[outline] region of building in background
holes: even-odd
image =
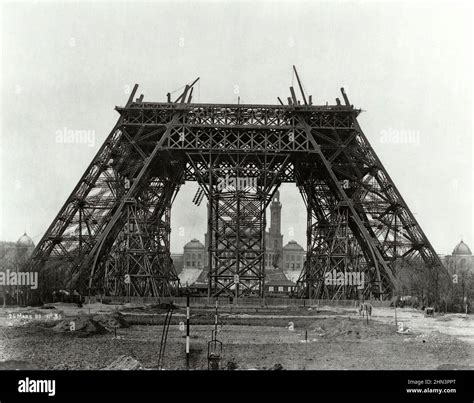
[[[8,242],[0,241],[0,270],[15,269],[19,265],[25,262],[31,255],[34,250],[35,246],[33,241],[30,236],[29,237],[26,232],[15,242]]]
[[[184,254],[183,263],[183,269],[204,269],[205,265],[204,258],[205,260],[205,247],[198,239],[193,239],[185,245],[183,249],[183,256]]]
[[[283,256],[283,236],[281,233],[281,215],[282,205],[280,201],[280,196],[279,191],[276,191],[270,204],[270,225],[269,230],[265,232],[265,240],[266,250],[265,263],[266,269],[274,269],[281,268],[281,264]]]
[[[270,286],[277,293],[291,293],[296,286],[295,281],[299,276],[303,267],[306,257],[306,253],[303,247],[293,240],[284,245],[283,242],[283,235],[281,231],[281,217],[282,205],[280,201],[280,192],[276,191],[270,204],[270,225],[268,231],[265,232],[266,253],[265,258],[265,268],[267,273],[266,280],[266,289],[268,292],[268,281],[272,281],[276,283]],[[208,255],[208,249],[209,241],[207,232],[204,236],[204,245],[197,239],[192,240],[185,245],[183,249],[183,254],[173,254],[172,258],[182,286],[192,287],[195,283],[204,290],[203,279],[207,278],[207,272],[209,268]],[[270,273],[275,274],[274,279]]]
[[[451,274],[455,274],[459,272],[474,272],[474,257],[468,245],[461,240],[454,248],[452,254],[442,257],[443,262]]]
[[[449,297],[451,308],[454,312],[464,312],[467,310],[472,310],[467,306],[471,306],[474,296],[474,257],[471,250],[468,245],[461,240],[454,248],[451,255],[441,256],[442,261],[452,278],[452,285]]]
[[[265,281],[265,292],[267,296],[272,296],[293,295],[296,291],[296,284],[293,280],[292,282],[283,271],[276,271],[267,273]]]
[[[26,266],[25,265],[34,250],[35,245],[30,236],[29,237],[26,232],[15,242],[0,242],[0,271],[6,272],[7,270],[11,271],[24,271]],[[24,298],[24,293],[21,287],[13,286],[2,286],[0,288],[0,295],[2,298],[2,304],[19,304]]]
[[[299,245],[296,241],[291,241],[283,247],[283,258],[282,267],[284,271],[301,271],[306,258],[306,253],[303,247]]]

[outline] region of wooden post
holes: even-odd
[[[189,371],[189,363],[190,343],[190,335],[189,337],[190,329],[190,300],[189,291],[186,298],[187,309],[186,307],[186,322],[187,326],[186,331],[186,367]]]
[[[395,323],[398,331],[397,311],[397,299],[395,299],[394,308],[395,306]]]
[[[305,105],[307,105],[306,97],[305,96],[301,82],[295,66],[293,64],[293,69],[296,76],[300,91],[302,95],[303,99]]]

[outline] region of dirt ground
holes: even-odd
[[[474,369],[474,317],[457,314],[437,315],[433,318],[426,318],[421,311],[408,308],[397,309],[397,319],[410,329],[407,334],[398,334],[396,330],[393,308],[374,308],[369,324],[352,309],[322,307],[316,308],[249,308],[220,310],[218,340],[222,342],[221,368],[238,369],[411,369]],[[122,365],[131,365],[130,369],[145,368],[157,368],[160,343],[166,311],[164,307],[121,306],[94,304],[80,308],[73,304],[55,304],[48,309],[30,308],[0,308],[0,369],[95,369],[118,368]],[[190,365],[192,369],[207,369],[208,344],[214,324],[214,310],[191,308],[191,344]],[[169,330],[163,364],[163,369],[185,369],[185,332],[179,329],[179,322],[185,322],[185,309],[179,306],[174,312]],[[294,326],[294,330],[289,330],[290,321]]]

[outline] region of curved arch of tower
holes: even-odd
[[[193,84],[188,85],[175,102],[145,102],[142,95],[136,98],[137,85],[124,107],[116,107],[120,118],[34,251],[31,262],[40,272],[40,280],[47,284],[49,276],[60,274],[69,287],[92,293],[113,295],[168,296],[178,293],[180,284],[170,254],[170,209],[183,181],[197,181],[208,202],[208,232],[209,296],[264,296],[266,247],[265,243],[266,209],[282,183],[295,182],[303,198],[307,212],[307,254],[304,268],[298,282],[299,296],[307,297],[346,299],[391,296],[397,259],[420,259],[432,269],[446,272],[439,258],[356,121],[360,110],[351,105],[345,92],[341,89],[343,100],[331,105],[313,105],[311,97],[299,101],[293,88],[287,104],[265,105],[192,103]]]

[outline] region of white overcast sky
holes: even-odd
[[[138,82],[146,101],[164,101],[166,94],[201,76],[194,100],[198,102],[237,102],[236,85],[243,103],[275,103],[278,96],[287,98],[292,80],[291,66],[296,64],[306,88],[316,103],[333,103],[343,85],[352,103],[365,111],[358,118],[363,130],[438,253],[450,253],[461,237],[473,248],[472,169],[472,69],[472,9],[467,2],[232,2],[85,2],[64,4],[39,1],[1,3],[1,147],[0,240],[15,240],[26,230],[37,243],[68,196],[118,118],[113,108],[126,102],[129,88]],[[195,237],[202,240],[206,227],[205,201],[199,209],[191,203],[196,187],[191,182],[182,188],[173,209],[172,251],[179,251],[185,242]],[[284,242],[294,239],[305,246],[305,213],[301,198],[293,184],[282,189]],[[56,141],[56,132],[70,129],[93,131],[94,143],[64,144]],[[385,142],[386,134],[409,130],[415,135],[410,143]],[[184,236],[180,236],[178,228],[184,228]]]

